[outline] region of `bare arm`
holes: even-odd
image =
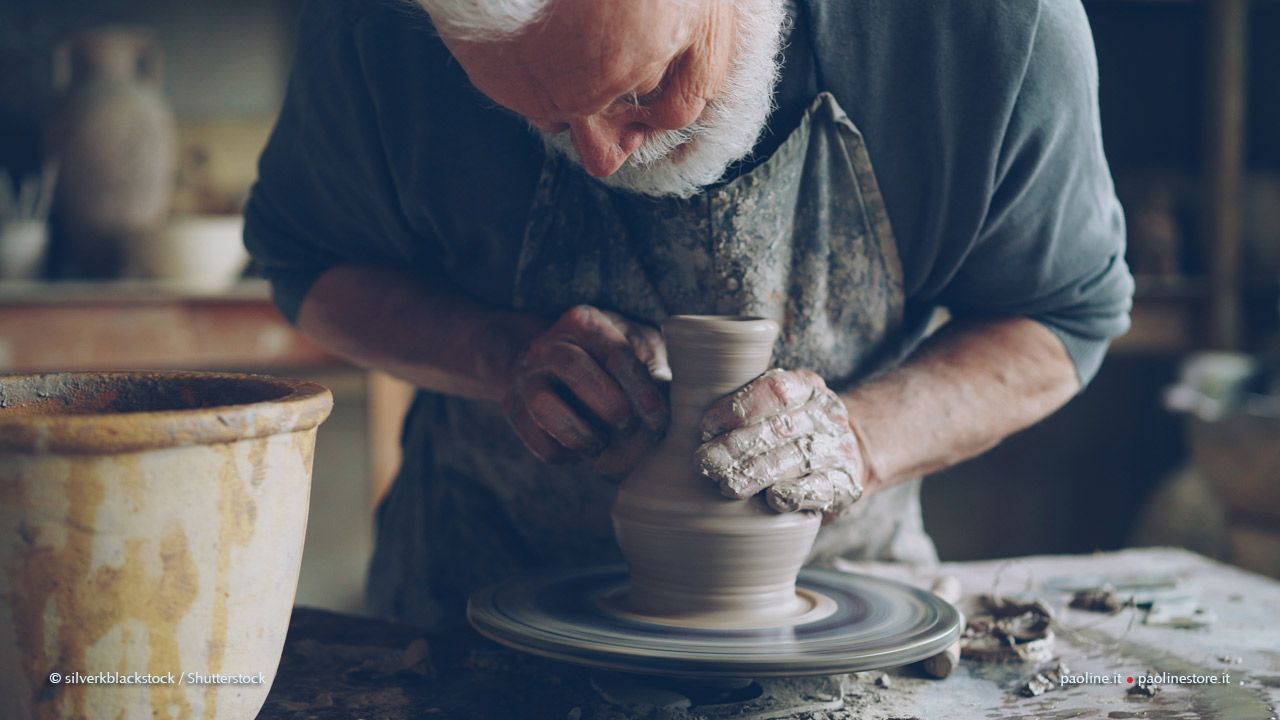
[[[297,320],[300,331],[323,348],[363,366],[382,370],[424,388],[468,398],[500,401],[508,388],[519,351],[538,333],[551,323],[536,316],[491,308],[463,295],[440,278],[427,278],[398,269],[359,265],[338,265],[318,277],[303,301]]]
[[[665,357],[658,331],[586,305],[571,308],[555,321],[534,315],[494,308],[469,298],[442,277],[429,277],[384,267],[340,264],[321,275],[307,293],[297,317],[301,331],[323,347],[361,365],[386,371],[420,387],[451,395],[502,403],[508,421],[531,452],[547,462],[568,462],[584,457],[599,457],[606,467],[633,462],[664,428],[668,410],[652,372],[664,373]]]
[[[866,489],[873,492],[903,479],[938,470],[982,453],[1009,435],[1044,418],[1069,400],[1081,387],[1072,362],[1062,344],[1050,330],[1027,317],[953,321],[926,342],[905,365],[846,393],[843,398],[867,466]]]
[[[924,344],[904,365],[838,396],[818,375],[805,370],[773,369],[709,407],[703,418],[704,443],[697,452],[701,470],[729,497],[743,498],[765,490],[768,503],[778,511],[813,510],[832,518],[845,513],[864,493],[877,491],[899,481],[945,467],[985,451],[1005,437],[1041,419],[1068,400],[1080,388],[1075,367],[1061,341],[1043,325],[1026,318],[955,321]]]

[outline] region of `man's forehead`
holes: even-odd
[[[497,101],[535,119],[566,115],[584,115],[599,111],[619,96],[635,91],[639,85],[659,80],[665,68],[689,41],[689,4],[642,0],[622,2],[601,2],[590,0],[583,12],[576,12],[577,0],[553,0],[549,15],[532,28],[514,39],[487,43],[449,43],[474,82]]]

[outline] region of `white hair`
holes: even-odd
[[[719,180],[731,164],[749,155],[766,123],[773,106],[773,91],[779,77],[781,41],[787,17],[783,0],[734,0],[737,11],[737,44],[720,93],[709,101],[702,115],[685,128],[652,132],[613,175],[596,179],[604,184],[627,191],[656,197],[669,196],[687,198]],[[581,159],[572,143],[570,131],[552,133],[537,130],[547,147],[579,164]]]
[[[415,0],[429,14],[437,30],[441,35],[466,41],[495,41],[515,35],[542,16],[551,0]]]

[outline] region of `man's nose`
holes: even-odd
[[[643,140],[641,130],[630,123],[592,116],[570,124],[571,139],[585,170],[594,177],[606,177],[616,172]]]

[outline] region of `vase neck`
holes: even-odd
[[[718,394],[711,392],[707,388],[673,380],[671,387],[671,407],[672,419],[669,434],[678,437],[700,438],[701,420],[704,412],[715,400],[733,390],[733,388]]]
[[[672,435],[698,438],[702,415],[710,404],[741,387],[768,369],[778,328],[774,322],[766,319],[748,319],[702,316],[675,316],[662,324],[673,378],[671,387]]]

